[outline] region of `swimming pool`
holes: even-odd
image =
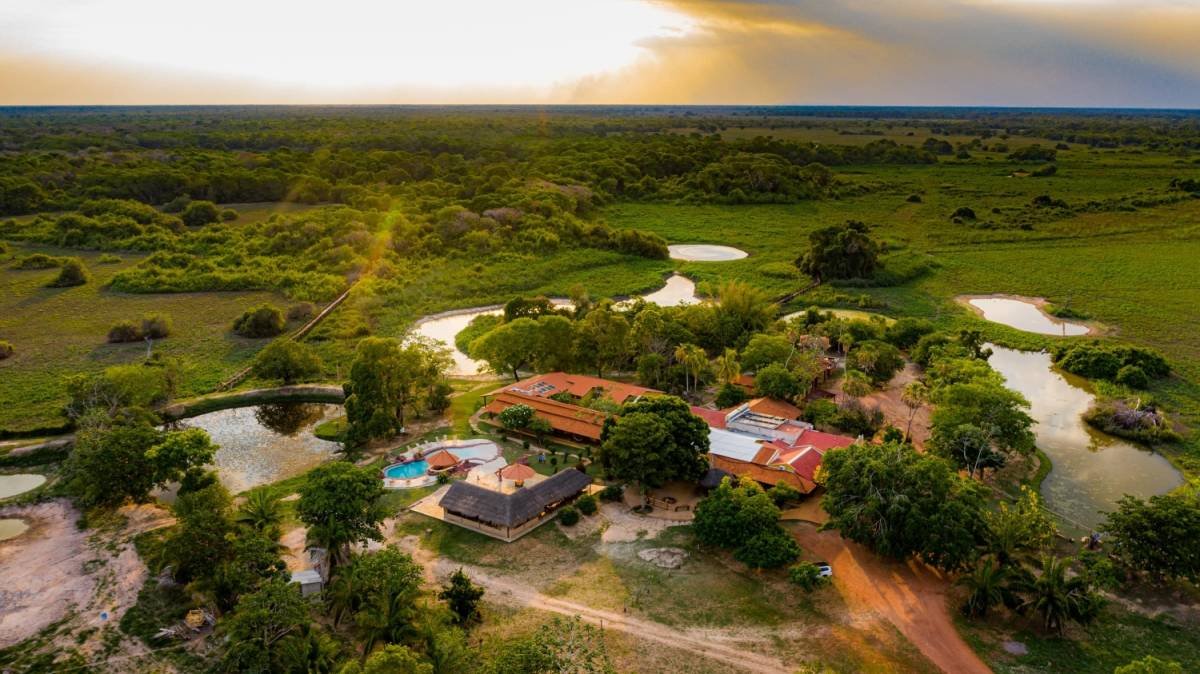
[[[385,477],[393,479],[410,479],[423,476],[427,473],[428,467],[428,462],[424,460],[418,460],[412,462],[390,466],[385,471]]]

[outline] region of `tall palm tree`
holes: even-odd
[[[903,390],[901,396],[901,401],[909,410],[905,432],[905,440],[911,443],[911,427],[917,413],[925,402],[927,401],[929,392],[927,387],[922,383],[918,381],[914,381],[907,384]]]
[[[694,391],[699,389],[699,379],[701,374],[709,365],[709,361],[706,353],[701,347],[694,345],[688,345],[688,352],[685,361],[685,367],[691,371]]]
[[[731,348],[726,348],[722,356],[718,357],[716,363],[717,374],[723,383],[728,384],[733,384],[741,374],[741,365],[738,359],[738,355],[736,350]]]
[[[688,380],[688,372],[687,361],[689,353],[688,344],[680,344],[674,349],[673,356],[676,362],[684,366],[685,378],[685,393],[689,391]]]
[[[1098,613],[1101,600],[1090,588],[1086,580],[1079,576],[1067,578],[1069,560],[1047,555],[1042,558],[1041,573],[1028,585],[1027,594],[1019,608],[1032,610],[1041,616],[1044,629],[1063,635],[1068,620],[1084,624],[1091,621]]]
[[[371,653],[377,644],[401,643],[415,632],[413,621],[416,613],[415,599],[411,593],[404,591],[381,591],[372,595],[370,599],[356,614],[356,620],[363,634],[364,658]]]
[[[248,493],[244,502],[239,508],[235,516],[235,520],[275,539],[283,520],[283,508],[281,502],[265,489],[258,489]]]

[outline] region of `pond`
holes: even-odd
[[[1100,511],[1111,511],[1124,493],[1144,498],[1169,491],[1182,483],[1182,476],[1163,456],[1092,429],[1080,417],[1094,401],[1081,379],[1052,370],[1050,355],[1044,352],[1025,352],[989,345],[994,351],[989,363],[1004,377],[1008,387],[1021,393],[1031,402],[1030,414],[1037,422],[1034,428],[1038,445],[1051,460],[1053,468],[1040,487],[1046,507],[1075,523],[1063,522],[1063,530],[1077,535],[1100,525],[1104,518]]]
[[[281,403],[221,410],[183,420],[181,424],[205,429],[219,447],[214,460],[216,471],[224,485],[234,494],[259,485],[275,482],[304,472],[329,459],[340,447],[338,443],[319,439],[313,435],[313,429],[318,423],[342,414],[341,405],[302,403]]]
[[[35,474],[12,474],[10,475],[0,475],[0,499],[8,498],[23,493],[27,492],[40,486],[46,482],[46,476]]]
[[[678,244],[668,246],[670,258],[677,260],[711,262],[736,260],[745,258],[749,255],[745,251],[729,246],[705,244]]]
[[[967,302],[987,320],[1000,323],[1024,331],[1055,336],[1075,336],[1089,334],[1090,328],[1086,325],[1058,319],[1045,313],[1037,304],[1031,301],[1011,298],[971,298]]]
[[[0,541],[8,540],[16,537],[24,533],[29,527],[28,523],[20,519],[0,519]]]
[[[864,320],[869,321],[875,318],[881,319],[888,325],[895,324],[895,319],[875,313],[860,310],[846,309],[829,309],[818,307],[820,313],[829,313],[838,318],[849,320]],[[805,313],[805,311],[800,311],[787,314],[782,317],[782,320],[790,320]]]
[[[486,366],[482,363],[472,359],[455,347],[455,337],[476,317],[482,315],[500,315],[504,312],[500,305],[488,306],[454,311],[437,314],[420,319],[414,326],[415,333],[439,343],[450,349],[453,362],[448,374],[452,376],[471,376],[486,372]],[[663,287],[642,297],[647,301],[663,306],[675,306],[698,302],[695,283],[683,275],[675,274],[668,278]],[[551,301],[557,306],[570,306],[570,300],[555,297]]]

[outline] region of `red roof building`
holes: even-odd
[[[506,389],[494,395],[483,409],[484,413],[496,415],[512,406],[523,404],[533,409],[535,417],[543,419],[548,422],[555,432],[582,440],[598,442],[606,415],[600,411]]]

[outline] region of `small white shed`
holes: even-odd
[[[323,587],[323,580],[321,575],[317,570],[311,569],[294,571],[291,576],[291,583],[300,584],[301,593],[303,597],[308,597],[320,592]]]

